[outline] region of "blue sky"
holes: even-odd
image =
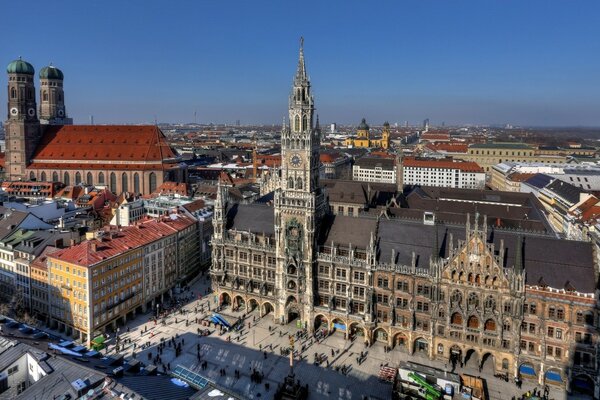
[[[77,123],[87,123],[91,114],[97,123],[136,123],[153,121],[192,122],[196,110],[198,122],[279,123],[287,111],[287,98],[296,64],[299,36],[304,35],[308,71],[311,77],[321,122],[358,123],[363,116],[373,123],[408,121],[415,124],[427,117],[434,123],[465,124],[583,125],[600,127],[600,2],[596,1],[404,1],[289,1],[111,0],[95,1],[67,0],[56,2],[29,0],[26,6],[17,0],[2,5],[3,22],[0,26],[0,48],[4,65],[20,55],[38,70],[51,62],[64,71],[67,109]],[[6,103],[6,90],[1,90],[0,102]],[[6,86],[6,75],[2,75],[1,86]]]

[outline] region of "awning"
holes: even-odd
[[[100,335],[96,337],[91,341],[94,343],[101,344],[105,342],[105,337],[102,335]]]
[[[559,372],[555,371],[547,371],[545,375],[546,380],[558,382],[562,382],[562,378]]]
[[[520,366],[519,371],[522,374],[535,376],[536,374],[534,368],[530,365],[524,364]]]

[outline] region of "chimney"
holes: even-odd
[[[63,242],[63,238],[60,238],[55,240],[55,247],[60,248],[62,248],[64,246]]]
[[[75,246],[76,244],[76,240],[74,239],[70,239],[70,246]]]

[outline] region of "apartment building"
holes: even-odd
[[[403,161],[404,184],[411,185],[443,187],[469,189],[483,189],[485,186],[485,172],[480,166],[473,162],[466,162],[447,160],[417,159],[419,158],[406,157]]]

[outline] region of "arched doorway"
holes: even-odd
[[[353,340],[358,337],[360,337],[364,338],[365,336],[365,329],[356,322],[355,322],[351,324],[350,323],[349,330],[351,340]]]
[[[561,385],[563,384],[563,380],[562,375],[560,370],[554,369],[549,369],[545,374],[545,382],[548,384],[552,384]]]
[[[341,336],[345,335],[347,327],[346,328],[346,323],[342,320],[338,318],[334,319],[333,318],[331,329],[333,333],[337,333],[343,335]]]
[[[470,367],[474,369],[479,369],[479,360],[478,353],[473,349],[468,349],[465,354],[464,365],[466,367]]]
[[[287,317],[287,323],[296,323],[295,321],[300,319],[301,317],[301,313],[297,305],[298,304],[291,304],[287,309],[286,315]]]
[[[233,307],[233,311],[245,311],[245,301],[242,296],[239,296],[239,295],[234,298]]]
[[[251,312],[252,312],[258,309],[258,304],[257,300],[253,299],[250,299],[248,302],[248,311]]]
[[[495,358],[490,352],[486,353],[482,356],[480,368],[480,372],[484,372],[488,373],[492,375],[496,373]]]
[[[314,329],[316,330],[323,329],[328,330],[328,320],[325,316],[321,315],[317,315],[315,318],[314,323]]]
[[[264,302],[262,306],[262,313],[263,317],[274,312],[274,308],[272,304],[268,302]]]
[[[220,301],[219,303],[221,307],[226,307],[230,305],[231,305],[231,298],[229,294],[227,293],[222,293],[220,296]]]
[[[427,340],[424,338],[420,337],[414,340],[414,349],[413,354],[427,355],[429,346]]]
[[[524,363],[520,365],[519,370],[519,374],[523,377],[525,378],[536,379],[537,374],[534,365],[530,363]]]
[[[407,351],[408,347],[408,339],[405,334],[401,333],[397,333],[394,337],[393,342],[393,347],[398,350],[405,352]]]
[[[293,296],[289,296],[287,300],[286,301],[286,308],[285,317],[288,320],[284,322],[288,323],[288,324],[296,320],[301,318],[301,311],[296,298]]]
[[[388,334],[386,330],[382,328],[377,328],[373,333],[373,337],[374,341],[383,343],[387,343],[389,339],[389,338]]]
[[[458,345],[454,345],[450,348],[449,355],[449,360],[452,366],[452,370],[456,369],[456,365],[462,363],[462,350]]]
[[[574,392],[588,395],[593,396],[594,394],[594,383],[593,379],[589,376],[584,374],[580,374],[575,376],[572,380],[571,388]]]

